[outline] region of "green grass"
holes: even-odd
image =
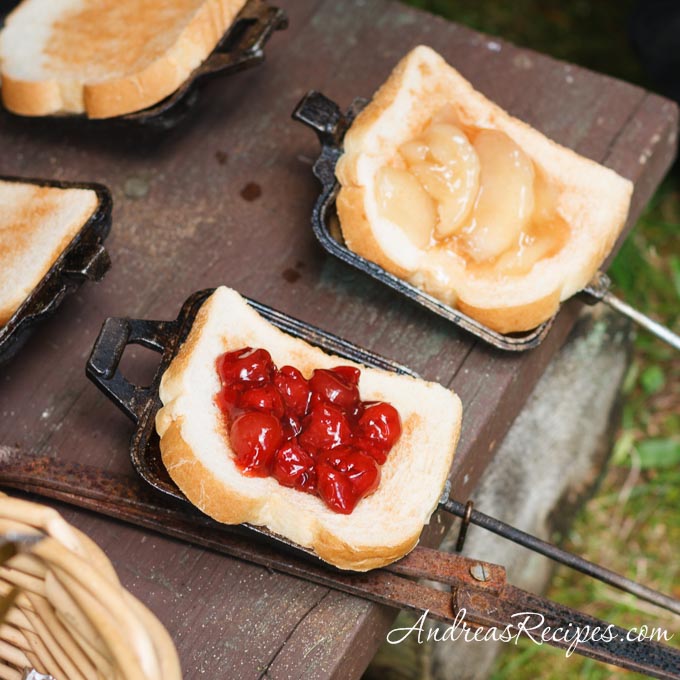
[[[633,360],[625,382],[623,420],[605,476],[597,494],[584,507],[565,542],[567,548],[658,589],[680,598],[680,379],[680,356],[662,343],[640,331],[636,340]],[[410,4],[435,12],[476,29],[619,78],[648,86],[627,41],[626,28],[632,0],[513,0],[405,0]],[[677,245],[680,228],[679,169],[675,168],[660,188],[609,269],[617,294],[643,311],[680,332],[680,253]],[[672,644],[680,645],[680,619],[592,580],[561,567],[556,573],[548,597],[625,627],[647,624],[663,627],[676,634]],[[580,657],[565,658],[562,652],[526,642],[507,649],[498,661],[493,680],[582,678],[588,680],[606,680],[622,677],[621,671]]]
[[[643,75],[635,57],[628,48],[626,30],[629,11],[633,4],[631,0],[523,0],[405,0],[406,3],[446,17],[480,31],[499,36],[518,45],[527,47],[631,81],[643,83]]]

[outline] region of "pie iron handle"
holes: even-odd
[[[599,302],[603,302],[615,310],[632,320],[675,349],[680,351],[680,337],[675,333],[665,326],[649,317],[612,294],[610,290],[611,281],[607,275],[601,272],[597,272],[594,278],[583,290],[583,296],[587,304],[595,304]]]
[[[96,242],[82,245],[75,250],[70,256],[63,273],[67,277],[78,280],[86,280],[97,282],[101,280],[109,269],[111,265],[110,257],[102,242],[98,241]]]
[[[338,161],[343,152],[343,142],[345,134],[360,109],[366,104],[365,100],[356,99],[348,113],[343,113],[338,104],[333,101],[320,92],[312,90],[307,93],[298,104],[292,114],[293,120],[300,122],[314,130],[319,140],[322,150],[321,155],[313,165],[313,173],[322,184],[323,190],[315,208],[315,213],[319,213],[328,201],[334,200],[337,183],[335,175],[335,168]],[[324,238],[317,233],[318,238]]]
[[[296,107],[292,115],[293,119],[306,125],[314,130],[319,138],[322,146],[341,147],[342,139],[349,123],[338,105],[320,92],[312,90],[306,94]]]
[[[154,388],[135,385],[126,379],[119,369],[120,362],[127,346],[131,344],[138,344],[161,353],[166,350],[170,339],[176,335],[176,322],[118,318],[108,318],[104,323],[86,365],[86,375],[103,392],[128,416],[137,424],[140,420],[143,410],[150,402],[154,392]]]
[[[274,32],[288,28],[288,18],[286,13],[283,9],[271,6],[261,0],[252,0],[243,8],[226,37],[200,69],[200,77],[226,71],[238,71],[258,64],[264,61],[264,48]]]
[[[455,516],[463,519],[463,526],[474,524],[539,554],[609,585],[634,595],[639,598],[672,612],[680,615],[680,600],[660,592],[621,575],[601,565],[594,563],[551,543],[474,509],[471,503],[465,505],[451,498],[447,498],[450,488],[447,484],[439,501],[439,508]],[[459,545],[457,550],[463,546]]]

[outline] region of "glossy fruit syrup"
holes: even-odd
[[[401,435],[401,421],[398,411],[389,403],[362,401],[358,388],[360,370],[350,366],[338,366],[331,369],[315,369],[308,380],[296,367],[288,365],[277,368],[267,350],[247,347],[220,355],[216,364],[222,387],[215,400],[224,415],[236,464],[245,475],[260,477],[273,476],[281,485],[319,496],[330,509],[343,514],[351,513],[360,499],[374,492],[380,483],[380,467]]]

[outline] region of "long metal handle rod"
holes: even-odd
[[[680,350],[680,337],[661,323],[657,322],[617,297],[610,292],[611,281],[607,275],[602,272],[597,272],[590,283],[583,289],[582,293],[587,304],[594,304],[598,302],[603,302],[620,313],[626,316],[677,350]]]
[[[680,350],[680,336],[675,333],[665,326],[649,317],[631,306],[608,291],[601,296],[601,301],[634,321],[657,337],[664,341],[677,350]]]
[[[469,514],[469,522],[484,528],[502,537],[594,578],[663,608],[676,614],[680,614],[680,601],[634,581],[534,536],[476,510],[472,510]],[[458,517],[463,518],[466,514],[466,505],[451,499],[440,504],[443,509]]]

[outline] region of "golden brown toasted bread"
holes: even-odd
[[[58,113],[85,113],[92,118],[108,118],[144,109],[162,100],[176,90],[213,50],[244,4],[244,0],[46,0],[25,0],[10,14],[0,35],[1,93],[5,107],[16,113],[29,116],[40,116]]]
[[[0,325],[4,325],[38,284],[53,264],[96,210],[98,200],[95,191],[82,189],[64,189],[52,187],[41,187],[34,184],[0,180]]]

